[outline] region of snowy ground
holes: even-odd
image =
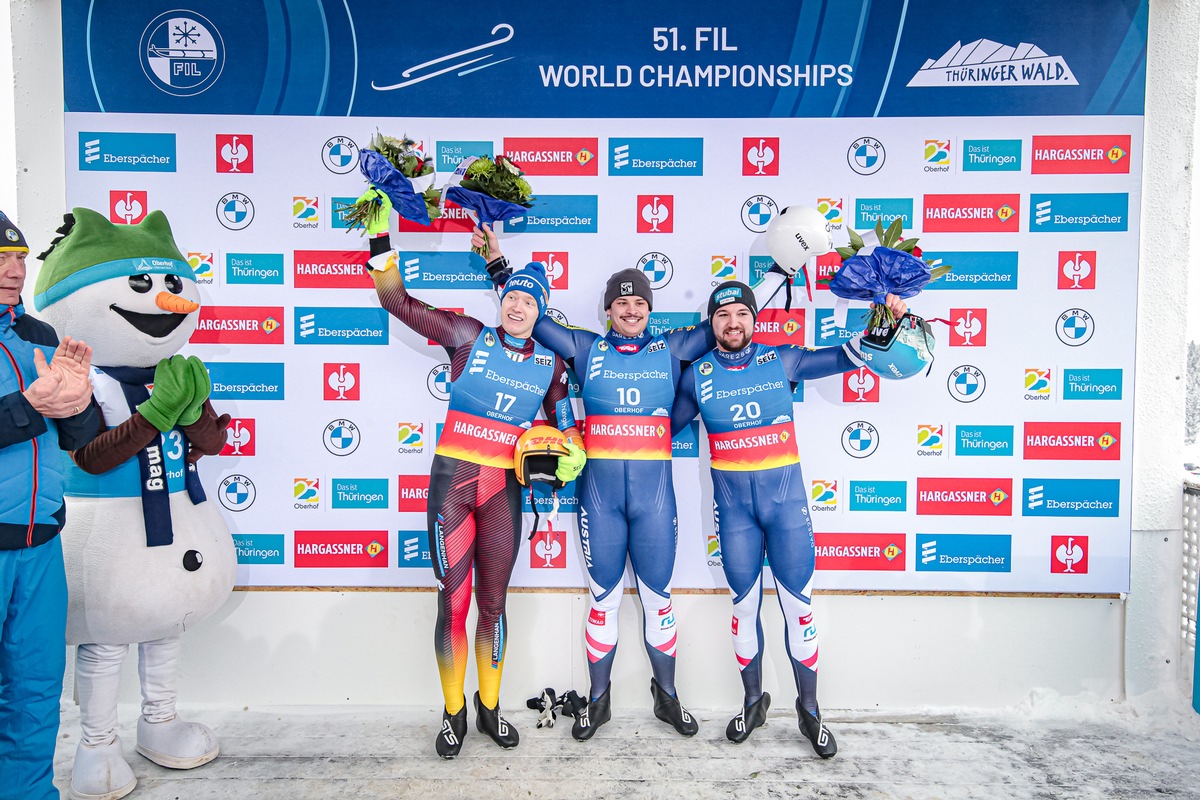
[[[523,708],[505,713],[523,735],[519,748],[503,752],[471,727],[458,760],[438,760],[431,749],[441,710],[406,707],[298,707],[233,710],[192,707],[186,716],[212,725],[221,739],[222,755],[209,765],[185,773],[160,768],[133,752],[136,707],[121,706],[122,740],[140,784],[129,800],[239,798],[258,800],[320,798],[351,800],[406,797],[448,798],[689,798],[866,798],[959,800],[969,798],[1200,798],[1200,717],[1182,697],[1158,697],[1104,707],[1087,699],[1035,695],[1018,708],[986,712],[958,709],[896,714],[827,710],[825,719],[839,741],[839,755],[825,762],[816,757],[798,731],[789,698],[778,698],[767,724],[741,746],[725,740],[724,726],[735,709],[694,712],[701,722],[701,732],[691,741],[680,737],[646,711],[619,711],[590,743],[574,742],[562,721],[552,729],[536,729],[536,713]],[[64,787],[79,734],[77,709],[65,708],[55,771]]]

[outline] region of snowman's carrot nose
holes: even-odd
[[[157,306],[162,309],[169,312],[185,314],[195,311],[200,307],[199,304],[188,300],[178,295],[163,291],[157,294],[155,301]]]

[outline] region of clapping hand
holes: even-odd
[[[81,340],[75,340],[67,335],[59,344],[48,364],[41,348],[35,348],[34,365],[38,376],[23,393],[33,408],[44,417],[58,419],[70,417],[81,413],[89,404],[92,394],[90,375],[92,348]]]

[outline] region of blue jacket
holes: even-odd
[[[56,333],[48,324],[24,315],[23,305],[0,305],[0,551],[41,545],[57,535],[65,520],[63,500],[63,457],[59,449],[75,450],[89,442],[98,432],[100,418],[94,403],[75,417],[57,420],[47,419],[34,410],[22,393],[37,377],[34,359],[35,346],[41,349],[49,361],[58,343]]]

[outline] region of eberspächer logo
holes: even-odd
[[[173,10],[156,16],[143,31],[139,44],[139,58],[144,73],[154,86],[165,93],[180,97],[194,96],[209,89],[220,76],[224,65],[225,49],[219,31],[208,19],[191,11]]]

